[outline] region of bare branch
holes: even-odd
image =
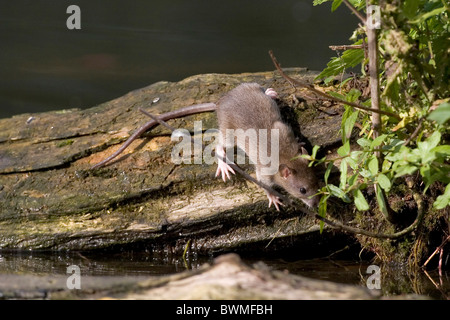
[[[425,268],[426,266],[429,262],[437,253],[438,252],[443,248],[446,243],[446,242],[450,240],[450,234],[441,244],[441,245],[436,248],[436,249],[429,257],[423,265],[422,268]]]
[[[356,9],[348,0],[343,0],[344,4],[360,19],[363,24],[366,24],[366,18],[357,10]]]
[[[403,144],[405,146],[407,146],[418,134],[422,127],[423,121],[424,121],[424,117],[422,117],[421,119],[420,117],[419,123],[418,123],[416,128],[412,134],[407,138]]]
[[[334,51],[342,50],[355,49],[361,49],[366,48],[368,47],[364,44],[360,44],[362,45],[335,45],[329,46],[330,49]]]

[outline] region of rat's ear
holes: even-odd
[[[302,155],[309,155],[308,151],[302,146],[300,146],[300,151]]]
[[[282,178],[286,179],[292,174],[292,170],[286,165],[285,164],[281,164],[279,167],[279,172]]]
[[[303,147],[307,144],[305,142],[301,142],[299,138],[297,137],[296,136],[297,146],[298,144],[298,149],[301,155],[309,155],[308,151]]]

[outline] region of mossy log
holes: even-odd
[[[142,107],[157,115],[196,103],[215,102],[225,93],[242,82],[256,82],[266,87],[273,87],[279,94],[282,114],[308,145],[332,146],[339,142],[340,116],[320,112],[298,89],[294,89],[274,72],[259,73],[234,75],[212,74],[193,76],[177,83],[159,82],[121,97],[86,110],[74,109],[35,114],[24,114],[0,120],[0,249],[85,250],[127,245],[144,246],[148,249],[182,252],[188,242],[190,249],[199,252],[225,251],[251,247],[265,248],[270,241],[270,248],[276,248],[277,243],[297,244],[297,240],[318,243],[327,241],[326,232],[318,238],[319,228],[317,222],[310,217],[285,207],[280,213],[268,207],[264,192],[241,178],[235,177],[225,184],[214,177],[215,166],[203,164],[175,165],[171,160],[171,151],[174,145],[166,128],[159,126],[139,138],[116,160],[103,168],[91,170],[91,166],[101,161],[111,154],[138,128],[149,119],[137,110]],[[170,121],[172,126],[193,131],[193,121],[201,120],[204,130],[217,127],[215,113],[204,113]],[[311,81],[316,74],[302,69],[289,69],[289,75]]]

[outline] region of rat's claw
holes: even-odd
[[[275,196],[271,194],[267,194],[267,195],[269,202],[269,209],[273,203],[277,211],[280,211],[279,206],[279,205],[283,206],[284,205],[277,196]]]
[[[215,176],[218,177],[220,174],[223,180],[225,183],[227,178],[230,179],[230,172],[234,174],[235,174],[234,170],[231,167],[231,166],[224,162],[220,159],[218,159],[218,165]]]
[[[278,97],[278,93],[272,88],[268,88],[265,92],[265,94],[272,98],[273,99],[277,99]]]

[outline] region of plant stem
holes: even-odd
[[[365,25],[368,43],[369,73],[370,81],[371,103],[372,110],[380,110],[380,98],[378,56],[378,46],[377,29],[373,27],[366,21]],[[377,200],[384,202],[384,207],[379,203],[380,209],[387,221],[393,222],[392,210],[389,205],[385,192],[377,183],[373,186],[379,189],[381,197]],[[379,112],[373,111],[371,116],[373,135],[375,140],[381,133],[383,128],[382,127],[381,115]],[[381,169],[382,163],[382,153],[376,150],[375,155],[379,160],[378,162]],[[366,0],[366,7],[368,8],[370,4],[370,0]]]
[[[361,49],[366,48],[366,45],[364,44],[360,44],[362,45],[335,45],[329,46],[330,49],[334,51],[342,50],[355,49]]]
[[[365,24],[366,23],[366,19],[351,3],[347,0],[343,0],[344,4],[361,20],[361,22]]]
[[[371,106],[373,110],[380,110],[380,94],[378,74],[379,74],[378,61],[378,51],[377,30],[374,28],[369,28],[368,24],[366,24],[366,31],[368,42],[369,73],[370,81],[371,102]],[[379,112],[373,111],[372,114],[372,128],[374,132],[374,139],[378,137],[382,129],[381,117]],[[367,7],[371,1],[366,0]],[[380,157],[380,153],[376,152],[377,157]]]

